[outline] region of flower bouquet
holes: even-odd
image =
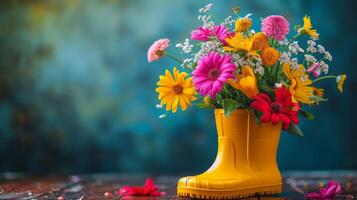
[[[181,69],[174,67],[172,72],[168,70],[161,76],[156,90],[159,94],[160,106],[166,106],[166,110],[175,113],[179,107],[184,111],[196,101],[196,105],[202,108],[214,108],[218,135],[218,152],[216,160],[210,169],[200,175],[181,178],[178,184],[178,195],[199,198],[220,198],[247,197],[257,193],[266,194],[280,193],[281,189],[281,176],[276,163],[276,154],[281,128],[295,135],[303,135],[298,125],[300,116],[312,119],[313,115],[302,107],[306,105],[314,106],[325,100],[323,89],[316,86],[318,82],[328,79],[334,79],[337,83],[338,90],[342,92],[346,75],[326,75],[330,69],[327,62],[332,60],[332,56],[322,45],[318,44],[319,34],[313,27],[309,16],[303,17],[302,24],[294,26],[295,31],[291,31],[289,22],[285,17],[278,15],[271,15],[261,20],[261,31],[257,32],[251,29],[253,21],[250,14],[239,18],[239,7],[233,8],[233,16],[229,16],[224,20],[220,20],[211,13],[212,3],[199,10],[198,20],[202,22],[201,26],[191,32],[191,39],[187,39],[182,43],[175,44],[185,59],[178,58],[168,51],[170,39],[160,39],[151,46],[148,52],[148,61],[152,62],[165,56],[173,59],[180,64]],[[294,32],[294,36],[288,39],[289,32]],[[301,45],[301,40],[307,41],[305,45]]]

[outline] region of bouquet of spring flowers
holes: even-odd
[[[312,120],[313,115],[302,109],[304,105],[314,106],[325,100],[324,89],[315,86],[320,80],[333,79],[337,82],[338,91],[342,92],[346,75],[326,75],[330,69],[327,62],[332,60],[332,56],[322,45],[318,44],[319,34],[313,27],[309,16],[303,17],[302,24],[294,26],[294,36],[290,39],[286,37],[291,32],[289,22],[285,17],[278,15],[271,15],[261,20],[261,30],[257,32],[251,29],[253,21],[250,14],[239,18],[239,7],[233,8],[234,16],[229,16],[222,22],[211,13],[212,3],[200,9],[198,18],[203,24],[191,32],[191,39],[187,39],[182,43],[175,44],[185,59],[180,59],[166,51],[170,43],[170,39],[160,39],[151,46],[148,52],[148,61],[151,62],[165,56],[171,58],[180,63],[181,71],[174,67],[172,72],[167,70],[157,83],[157,90],[161,106],[165,105],[167,111],[176,112],[179,106],[184,111],[195,101],[198,106],[204,108],[219,108],[224,109],[225,115],[230,115],[235,109],[248,109],[254,113],[258,122],[276,124],[282,121],[283,129],[295,134],[303,135],[298,126],[299,120],[299,115]],[[308,42],[302,46],[299,42],[301,39]]]

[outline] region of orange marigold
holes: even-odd
[[[239,18],[235,23],[235,28],[236,32],[245,32],[249,30],[252,24],[252,20],[248,17],[244,17],[246,18]]]
[[[280,52],[273,48],[269,47],[269,48],[264,49],[261,54],[261,57],[263,65],[267,66],[271,66],[273,65],[279,60],[280,56]]]
[[[263,50],[269,47],[269,43],[268,38],[264,33],[260,32],[259,32],[255,34],[254,35],[254,39],[253,44],[251,50]]]

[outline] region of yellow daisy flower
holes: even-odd
[[[243,17],[245,18],[240,18],[237,20],[236,20],[235,24],[235,28],[236,32],[247,32],[250,28],[252,24],[252,20],[248,17]]]
[[[253,43],[254,39],[253,37],[249,37],[245,38],[243,34],[240,32],[238,33],[237,33],[232,37],[226,38],[225,41],[227,42],[227,46],[222,47],[225,51],[232,52],[245,51],[249,52],[251,50]]]
[[[236,79],[229,79],[228,82],[231,86],[243,92],[247,97],[251,98],[259,93],[257,86],[257,81],[254,73],[251,67],[247,66],[244,66],[242,69],[241,74],[237,74],[236,77]]]
[[[318,35],[317,30],[312,29],[312,25],[310,17],[305,15],[305,17],[303,19],[303,27],[299,29],[299,33],[304,34],[306,34],[310,36],[314,39],[318,39],[319,37],[319,33]]]
[[[313,89],[313,93],[315,96],[322,97],[324,96],[324,89],[320,88],[312,87]]]
[[[337,84],[337,87],[340,93],[344,92],[343,91],[343,86],[345,81],[347,77],[347,76],[346,74],[342,74],[342,75],[337,76],[336,80]]]
[[[161,100],[161,105],[166,105],[166,110],[171,110],[174,114],[177,110],[178,106],[180,106],[182,110],[186,110],[189,105],[190,105],[192,101],[196,99],[195,94],[195,90],[192,81],[192,77],[186,78],[188,73],[182,72],[180,73],[178,69],[174,66],[173,73],[173,77],[169,70],[166,70],[165,75],[160,75],[160,79],[157,83],[158,87],[155,89],[159,94],[158,98]]]
[[[298,102],[306,104],[312,104],[315,102],[311,97],[315,96],[314,95],[314,88],[311,86],[312,82],[309,77],[309,76],[305,74],[305,68],[303,65],[299,65],[296,69],[291,69],[289,63],[285,63],[283,66],[284,73],[289,80],[290,80],[291,84],[289,87],[290,92],[292,95],[292,101],[294,102]]]

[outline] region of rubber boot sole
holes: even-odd
[[[250,188],[235,190],[206,190],[195,188],[190,188],[178,187],[177,192],[178,196],[187,198],[206,199],[228,199],[247,198],[252,197],[258,195],[269,195],[280,194],[282,191],[282,186],[280,183],[279,185],[265,186]]]

